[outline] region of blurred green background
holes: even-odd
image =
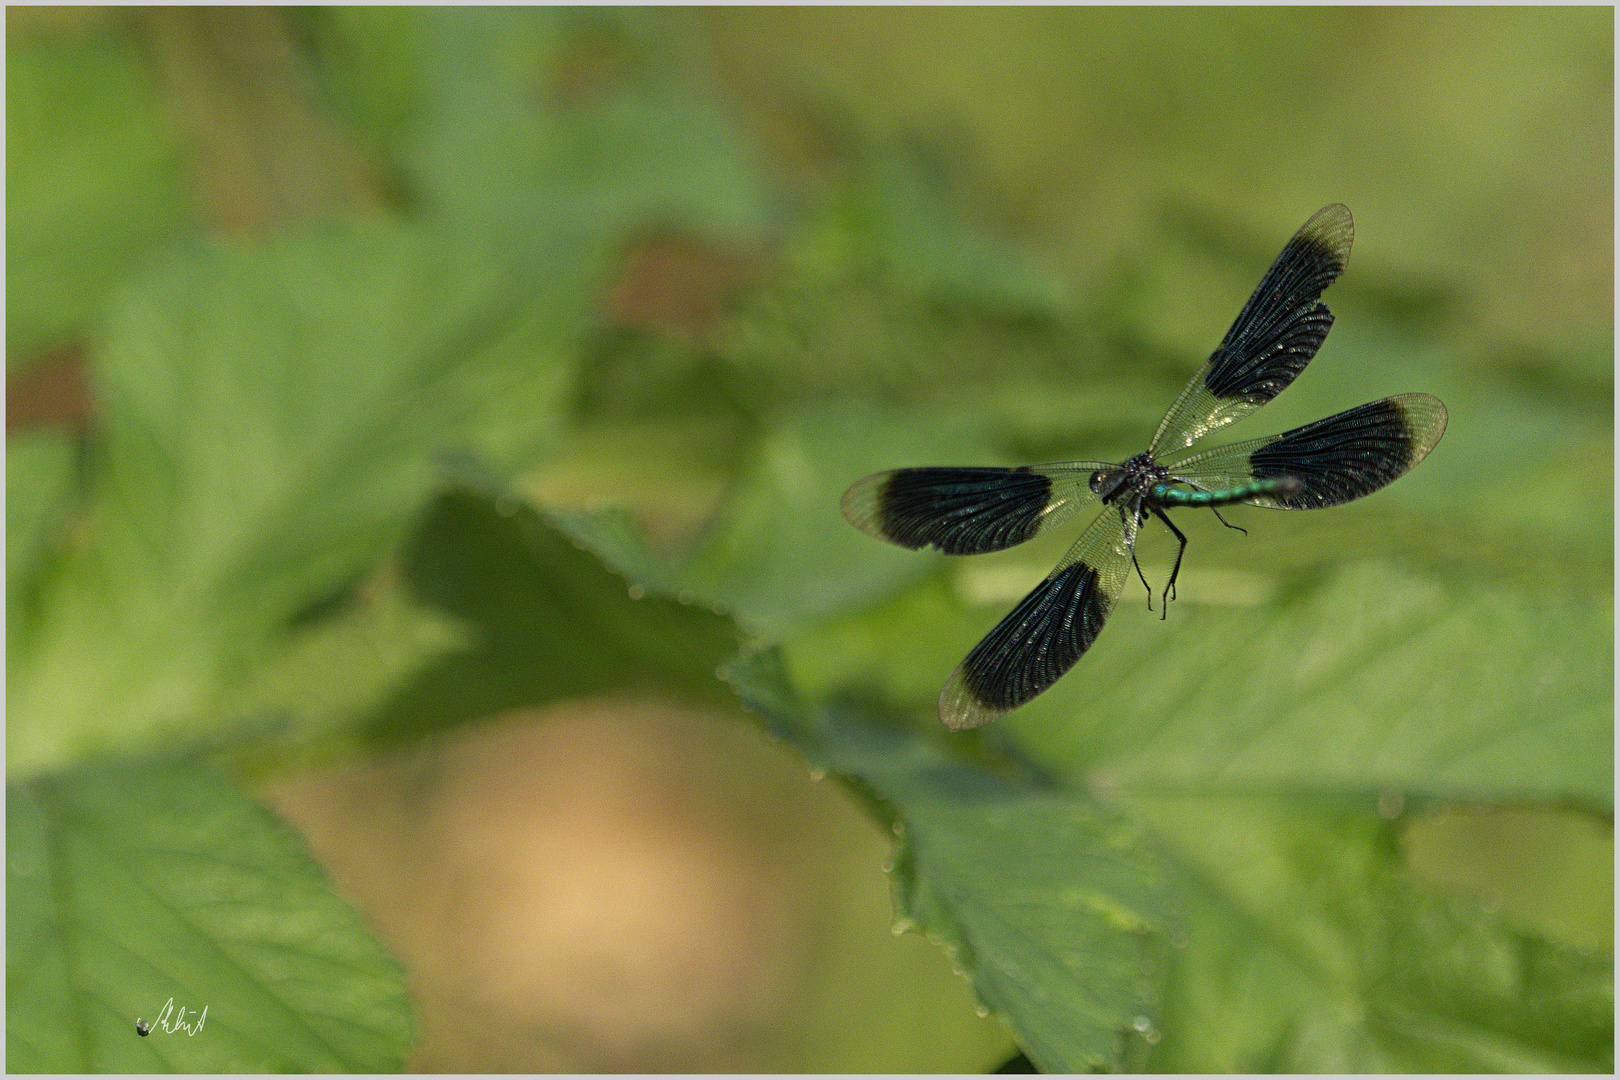
[[[208,752],[287,819],[405,969],[416,1025],[407,1067],[424,1070],[985,1071],[1016,1049],[933,941],[890,933],[886,837],[825,770],[906,801],[842,757],[766,739],[708,673],[736,642],[779,646],[790,681],[816,707],[874,711],[934,747],[933,697],[961,655],[1049,567],[1074,534],[970,561],[883,549],[842,522],[836,499],[860,475],[898,466],[1123,457],[1136,451],[1292,231],[1322,204],[1346,202],[1358,226],[1348,271],[1326,296],[1338,320],[1314,365],[1233,439],[1271,433],[1386,394],[1427,390],[1451,411],[1445,439],[1414,473],[1365,502],[1315,516],[1237,511],[1247,538],[1197,519],[1169,622],[1123,602],[1091,655],[1055,689],[982,737],[947,744],[977,762],[1023,761],[1141,824],[1194,880],[1181,917],[1192,944],[1137,1039],[1107,1064],[1161,1070],[1606,1068],[1587,1023],[1613,944],[1613,13],[1603,9],[1314,9],[30,10],[7,10],[8,778],[23,786],[176,748]],[[1357,975],[1243,973],[1218,950],[1296,957],[1320,944],[1342,885],[1331,852],[1456,903],[1518,941],[1552,942],[1586,997],[1528,975],[1510,1034],[1473,1014],[1382,1028],[1280,1015],[1279,1000],[1377,1011],[1410,957],[1344,948]],[[509,569],[503,519],[528,527],[520,502],[669,605],[626,608],[568,546],[523,534],[549,579]],[[1143,568],[1164,577],[1173,547],[1147,534]],[[500,492],[489,521],[445,491]],[[581,657],[548,664],[549,644],[578,631]],[[576,606],[551,617],[533,612],[561,592]],[[1580,1027],[1565,1045],[1527,1032]],[[387,1067],[363,1056],[308,1067]]]

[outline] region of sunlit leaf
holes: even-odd
[[[1042,754],[1076,773],[1132,790],[1381,791],[1455,798],[1612,805],[1612,650],[1609,614],[1580,598],[1455,585],[1375,563],[1347,565],[1320,582],[1264,606],[1189,604],[1171,612],[1170,626],[1131,611],[1117,614],[1097,647],[1051,696],[1015,722]]]
[[[197,761],[124,767],[14,784],[7,793],[7,1069],[16,1072],[388,1072],[401,1067],[411,1031],[401,968],[381,949],[358,915],[339,900],[295,833]],[[135,1030],[138,1018],[153,1025],[144,1039]]]
[[[85,331],[115,284],[183,225],[186,206],[178,141],[162,117],[155,71],[135,40],[109,36],[76,41],[52,41],[19,36],[8,39],[6,74],[7,145],[6,149],[7,369]]]
[[[14,649],[25,633],[24,599],[42,564],[49,560],[64,539],[60,534],[73,501],[78,451],[72,436],[55,432],[30,432],[8,437],[6,447],[6,560],[8,641]]]
[[[1613,976],[1609,963],[1507,928],[1476,901],[1422,895],[1401,877],[1391,822],[1379,819],[1369,800],[1189,796],[1127,799],[1185,866],[1186,930],[1175,951],[1162,1015],[1163,1043],[1150,1055],[1149,1068],[1174,1072],[1609,1072],[1613,1061]]]
[[[580,280],[552,279],[543,294],[512,283],[475,248],[385,227],[298,235],[269,245],[209,249],[175,262],[125,294],[105,333],[96,368],[97,393],[105,408],[100,452],[92,461],[88,537],[41,582],[38,637],[8,656],[8,766],[16,776],[69,757],[201,733],[227,706],[222,696],[257,664],[294,615],[348,583],[397,541],[443,476],[448,454],[468,452],[508,470],[531,460],[552,441],[572,369],[568,348],[580,325]]]
[[[787,683],[774,652],[727,665],[727,676],[743,700],[760,712],[773,731],[798,745],[813,762],[836,771],[877,798],[876,808],[901,838],[895,860],[896,905],[903,919],[938,940],[973,983],[981,1002],[1002,1016],[1031,1057],[1047,1071],[1066,1072],[1120,1065],[1155,992],[1163,934],[1173,923],[1173,896],[1153,845],[1138,825],[1091,798],[1025,780],[1010,780],[946,755],[938,745],[909,730],[869,719],[847,706],[805,705]]]
[[[663,226],[731,239],[757,238],[768,218],[762,177],[739,131],[717,105],[689,82],[673,78],[660,41],[637,42],[635,19],[621,13],[560,9],[470,8],[428,12],[425,113],[401,155],[432,208],[469,227],[493,233],[520,250],[542,254],[558,236],[610,243],[630,229]]]

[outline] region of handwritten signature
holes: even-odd
[[[165,1004],[154,1021],[148,1022],[138,1017],[135,1028],[139,1036],[146,1037],[154,1027],[166,1033],[181,1031],[193,1036],[202,1030],[206,1017],[208,1006],[204,1006],[191,1023],[186,1022],[187,1009],[183,1007],[176,1011],[172,996]]]

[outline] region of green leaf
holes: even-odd
[[[76,774],[10,786],[7,795],[7,1070],[18,1072],[380,1072],[400,1069],[412,1030],[401,970],[373,938],[358,915],[338,899],[295,833],[197,761],[184,761]],[[169,999],[196,1033],[154,1027],[145,1039],[136,1034],[137,1018],[153,1023]]]
[[[1549,572],[1582,582],[1607,582],[1613,575],[1613,389],[1593,376],[1563,375],[1589,368],[1588,345],[1549,351],[1538,359],[1548,387],[1504,386],[1491,351],[1417,339],[1410,326],[1346,312],[1336,322],[1328,344],[1299,381],[1233,438],[1264,434],[1391,392],[1421,389],[1441,397],[1451,416],[1444,438],[1416,471],[1377,496],[1378,502],[1442,514],[1448,534],[1471,528],[1501,543],[1518,543],[1526,574],[1537,579]],[[1601,354],[1613,357],[1612,342],[1605,341]]]
[[[840,496],[851,483],[869,473],[904,464],[920,464],[952,450],[973,460],[993,460],[995,454],[974,431],[977,421],[965,413],[934,412],[935,429],[917,425],[891,426],[888,410],[854,404],[805,408],[764,437],[721,515],[679,573],[681,586],[732,609],[746,626],[774,635],[828,613],[866,603],[931,570],[933,559],[873,541],[850,526],[838,510]]]
[[[7,151],[6,228],[8,369],[84,332],[115,284],[181,228],[187,213],[178,138],[164,123],[151,63],[134,39],[101,36],[73,42],[33,39],[25,35],[8,39],[6,74]]]
[[[1123,605],[1078,671],[993,730],[991,738],[1021,738],[1044,765],[1089,791],[1157,851],[1181,908],[1172,986],[1162,1002],[1141,1008],[1147,1028],[1116,1064],[1172,1071],[1522,1071],[1603,1069],[1610,1036],[1610,964],[1511,929],[1480,911],[1421,894],[1400,877],[1390,828],[1374,811],[1380,795],[1570,803],[1605,810],[1612,785],[1611,648],[1604,607],[1561,592],[1529,595],[1512,585],[1453,585],[1384,561],[1360,561],[1289,586],[1256,571],[1185,572],[1170,626]],[[794,672],[821,702],[854,692],[906,708],[931,726],[939,682],[1004,607],[970,613],[965,598],[993,583],[1012,601],[1051,563],[963,560],[878,608],[824,624],[785,647]],[[848,768],[837,752],[803,737],[823,767]],[[920,888],[946,887],[938,864],[917,870]],[[1349,810],[1321,810],[1344,792],[1362,793]],[[1021,1043],[1040,1062],[1039,1047],[1017,1028]]]
[[[933,935],[969,975],[983,1004],[1003,1017],[1027,1051],[1049,1072],[1068,1072],[1120,1063],[1126,1031],[1148,1012],[1161,943],[1151,936],[1167,928],[1172,902],[1160,864],[1143,829],[1087,797],[1058,792],[1040,793],[990,781],[979,771],[959,766],[862,774],[902,812],[903,841],[896,858],[896,908]]]
[[[1184,867],[1185,935],[1178,938],[1162,1015],[1163,1039],[1148,1064],[1154,1071],[1411,1072],[1609,1072],[1613,1061],[1612,969],[1609,963],[1507,928],[1476,901],[1444,899],[1419,893],[1401,875],[1393,825],[1371,812],[1370,801],[1196,796],[1127,798],[1124,803],[1149,823]]]
[[[1508,924],[1597,955],[1614,955],[1614,842],[1612,821],[1583,810],[1541,807],[1456,805],[1426,808],[1403,819],[1402,846],[1413,880],[1434,889],[1461,891],[1499,909]]]
[[[938,297],[928,283],[837,264],[822,271],[790,271],[772,277],[737,300],[716,333],[715,346],[731,377],[717,392],[746,401],[766,389],[776,398],[759,415],[773,420],[780,409],[804,408],[808,402],[864,396],[890,407],[890,426],[921,428],[928,413],[943,408],[993,413],[997,424],[1021,433],[1032,428],[1049,439],[1073,440],[1089,414],[1112,426],[1141,410],[1140,427],[1150,430],[1158,415],[1151,398],[1118,393],[1119,368],[1098,358],[1099,346],[1047,312],[998,309],[987,297]],[[1155,388],[1155,395],[1173,396],[1175,387]],[[866,258],[880,260],[879,252],[863,252]]]
[[[601,538],[612,524],[544,516],[514,500],[459,490],[441,496],[414,537],[406,554],[406,575],[418,602],[462,624],[467,643],[419,671],[373,714],[365,726],[373,735],[395,737],[555,699],[636,688],[656,688],[714,702],[730,699],[715,674],[719,664],[738,650],[738,634],[732,620],[695,604],[648,593],[647,583],[625,579],[580,545],[582,537]],[[621,533],[615,541],[619,559],[647,566],[652,558]]]
[[[938,429],[935,415],[902,407],[815,440],[803,414],[776,429],[697,562],[709,594],[736,597],[741,616],[785,635],[782,655],[807,703],[755,684],[739,688],[819,767],[842,773],[903,825],[908,847],[897,861],[898,904],[946,943],[1036,1061],[1179,1070],[1601,1070],[1610,1040],[1611,965],[1417,890],[1399,876],[1399,856],[1375,807],[1414,798],[1566,805],[1607,813],[1612,805],[1613,648],[1610,527],[1606,523],[1610,438],[1584,407],[1483,398],[1457,395],[1452,435],[1419,471],[1376,501],[1320,515],[1236,514],[1250,537],[1191,522],[1193,545],[1168,626],[1139,602],[1122,604],[1074,674],[982,736],[1017,757],[1020,739],[1031,756],[1156,852],[1180,926],[1171,993],[1116,1021],[1125,1044],[1096,1059],[1102,1031],[1088,1027],[1080,1050],[1036,1042],[1053,1018],[1034,1019],[1027,985],[1000,996],[992,988],[998,959],[1026,971],[1017,942],[985,933],[986,913],[965,899],[960,880],[984,869],[1013,884],[1055,822],[1035,816],[1008,819],[1032,830],[996,838],[1008,862],[980,856],[983,826],[973,811],[933,817],[927,859],[900,798],[923,801],[850,748],[875,738],[815,717],[841,716],[846,699],[874,700],[931,727],[940,683],[975,641],[1046,573],[1073,535],[967,561],[910,555],[919,581],[896,569],[818,610],[793,598],[834,596],[867,573],[861,551],[838,551],[831,505],[841,488],[816,469]],[[1278,821],[1311,820],[1267,847],[1261,827],[1227,808],[1265,797]],[[1175,545],[1146,534],[1140,551],[1150,580],[1167,576]],[[895,456],[871,467],[984,460],[958,446],[913,460]],[[1502,476],[1537,489],[1496,519]],[[1357,402],[1351,371],[1317,396]],[[752,341],[769,347],[771,308],[757,305]],[[1108,949],[1131,946],[1099,933],[1094,966],[1108,973]],[[1088,924],[1066,915],[1052,923],[1090,943]],[[1374,351],[1392,366],[1413,351],[1406,343]],[[1102,438],[1073,456],[1108,456],[1113,433]],[[848,363],[830,334],[835,371],[877,369]],[[1142,407],[1135,393],[1121,393],[1118,417]],[[1351,797],[1353,809],[1323,818],[1323,805]],[[1147,987],[1156,953],[1137,944]]]
[[[296,761],[318,760],[356,750],[354,727],[388,703],[404,684],[429,665],[458,650],[471,648],[469,627],[412,601],[397,583],[377,590],[379,595],[353,600],[331,616],[311,621],[232,692],[231,715],[256,726],[256,738],[231,760],[239,769],[281,771]]]
[[[1606,592],[1572,592],[1568,586],[1528,589],[1516,579],[1451,580],[1410,560],[1312,557],[1285,540],[1272,543],[1254,526],[1296,522],[1241,509],[1235,517],[1254,533],[1229,539],[1189,525],[1193,544],[1166,622],[1129,592],[1081,663],[1050,690],[1002,722],[1051,768],[1076,783],[1146,791],[1398,792],[1411,796],[1580,806],[1605,812],[1612,806],[1612,634]],[[1053,564],[1071,536],[997,555],[946,562],[947,571],[867,610],[826,621],[785,645],[795,675],[815,695],[858,689],[932,722],[939,688],[957,662]],[[1346,524],[1315,536],[1363,546],[1434,542],[1421,517],[1380,516],[1371,527]],[[1150,580],[1163,580],[1174,553],[1147,536],[1138,550]]]
[[[552,443],[572,373],[572,345],[583,321],[583,276],[548,279],[543,295],[515,286],[479,248],[420,233],[372,226],[291,236],[266,245],[213,247],[174,262],[124,294],[108,325],[96,370],[97,395],[105,406],[100,453],[92,462],[88,537],[43,580],[37,638],[8,656],[8,765],[14,777],[88,754],[200,735],[230,711],[229,694],[278,645],[295,615],[347,585],[398,541],[442,478],[448,454],[473,455],[508,470],[530,462]]]
[[[1612,1058],[1612,974],[1609,962],[1510,928],[1475,901],[1453,901],[1420,892],[1404,878],[1392,822],[1381,818],[1375,796],[1162,794],[1119,789],[1101,772],[1092,777],[1105,800],[1000,778],[948,758],[914,733],[859,720],[846,704],[806,705],[791,690],[774,651],[730,667],[737,692],[818,767],[834,770],[874,797],[904,840],[896,862],[897,907],[946,947],[1037,1063],[1051,1071],[1101,1065],[1172,1071],[1606,1071]],[[1143,930],[1169,929],[1169,949]]]
[[[900,290],[1015,316],[1060,316],[1070,309],[1068,283],[1054,264],[962,219],[948,155],[919,139],[870,141],[848,125],[835,125],[837,140],[852,160],[805,225],[790,238],[783,255],[790,267],[815,278],[833,279],[876,274]]]
[[[903,917],[939,941],[971,980],[982,1003],[1002,1015],[1030,1056],[1046,1071],[1067,1072],[1122,1065],[1128,1032],[1138,1027],[1155,992],[1164,932],[1173,924],[1173,899],[1156,851],[1140,826],[1088,796],[1002,776],[947,755],[938,745],[902,727],[866,719],[852,706],[807,706],[789,686],[777,653],[769,651],[726,666],[728,681],[777,734],[797,744],[816,765],[833,769],[878,800],[876,807],[902,839],[895,860],[896,905]]]
[[[25,596],[42,566],[52,558],[63,539],[60,535],[74,501],[78,450],[74,438],[64,433],[35,431],[6,438],[6,562],[8,643],[15,649],[25,633]]]
[[[395,147],[403,130],[419,116],[425,104],[424,54],[429,30],[425,11],[406,7],[338,7],[289,9],[286,13],[309,43],[316,74],[331,106],[351,124],[385,147]]]
[[[1265,606],[1190,604],[1172,608],[1169,626],[1123,605],[1075,674],[1011,720],[1036,753],[1071,775],[1133,791],[1398,791],[1410,796],[1558,803],[1613,808],[1613,652],[1610,614],[1589,598],[1479,586],[1451,585],[1383,563],[1351,563]],[[1198,575],[1187,573],[1188,596],[1197,595]]]
[[[542,252],[561,235],[610,243],[632,228],[666,226],[733,240],[758,238],[768,219],[762,176],[730,118],[669,67],[670,39],[631,15],[601,11],[463,8],[429,11],[427,104],[419,126],[401,156],[433,208],[465,226],[494,234],[523,250]],[[570,78],[585,84],[571,90]]]

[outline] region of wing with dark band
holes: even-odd
[[[1173,478],[1206,490],[1226,490],[1253,479],[1294,477],[1302,486],[1290,494],[1259,495],[1243,500],[1254,505],[1287,509],[1310,509],[1339,505],[1378,491],[1420,462],[1439,441],[1447,425],[1445,405],[1429,394],[1415,393],[1380,399],[1275,436],[1209,449],[1168,465]]]
[[[975,646],[947,681],[938,700],[941,720],[952,731],[979,727],[1032,700],[1064,675],[1093,643],[1123,589],[1136,533],[1136,519],[1122,516],[1118,507],[1109,506],[1097,517],[1054,570]]]
[[[865,533],[910,549],[932,546],[948,554],[977,554],[1002,550],[1023,542],[1064,521],[1096,498],[1088,483],[1095,471],[1115,467],[1102,462],[1068,462],[1012,468],[986,467],[934,467],[901,469],[875,474],[854,483],[840,501],[844,517]]]
[[[1157,457],[1188,447],[1203,436],[1252,412],[1284,390],[1313,358],[1332,325],[1333,315],[1318,297],[1345,269],[1353,238],[1353,219],[1343,204],[1331,204],[1314,214],[1285,246],[1243,308],[1221,344],[1180,393],[1160,423],[1148,450]]]

